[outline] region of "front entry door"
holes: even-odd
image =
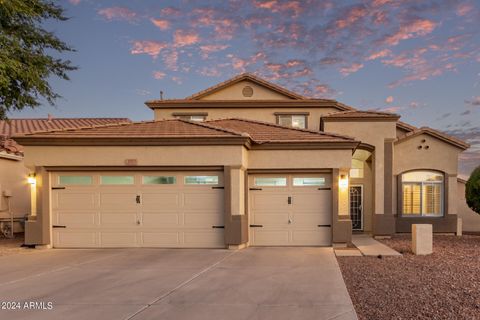
[[[362,186],[357,185],[350,187],[350,214],[352,222],[352,230],[363,230],[363,193]]]

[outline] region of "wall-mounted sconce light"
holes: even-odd
[[[348,178],[346,174],[341,174],[340,177],[339,182],[339,186],[340,188],[344,188],[348,187]]]
[[[36,174],[34,173],[30,173],[28,176],[27,180],[29,184],[34,185],[36,184]]]

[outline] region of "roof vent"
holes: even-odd
[[[253,88],[249,86],[245,86],[242,91],[243,96],[246,97],[252,97],[253,95]]]

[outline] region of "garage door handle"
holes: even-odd
[[[63,190],[67,188],[63,187],[53,187],[50,189],[55,190]]]
[[[141,199],[140,195],[137,195],[136,198],[136,203],[139,204],[140,204],[141,200]]]
[[[52,225],[52,228],[66,228],[66,226],[64,225]]]
[[[211,227],[215,229],[216,228],[221,228],[222,229],[226,227],[223,226],[213,226]]]
[[[316,190],[331,190],[331,188],[329,187],[325,187],[323,188],[319,188]]]
[[[254,191],[260,191],[264,189],[260,188],[249,188],[249,190]]]
[[[224,187],[217,186],[213,186],[212,189],[224,189]]]
[[[331,227],[331,225],[318,225],[318,227]]]
[[[248,225],[253,228],[253,227],[258,228],[259,227],[263,227],[263,225],[255,224],[250,224],[252,225]]]

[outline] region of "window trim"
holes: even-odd
[[[288,176],[284,175],[278,175],[273,176],[262,176],[254,177],[253,182],[254,186],[257,187],[275,188],[282,187],[288,187],[289,185]],[[284,180],[284,184],[278,185],[271,185],[259,184],[257,183],[257,179],[282,179],[283,182]]]
[[[180,117],[190,117],[194,116],[203,117],[203,120],[200,122],[205,121],[206,121],[208,116],[208,112],[175,112],[171,114],[173,115],[172,116],[177,119],[180,119]],[[191,119],[188,121],[197,121],[195,120],[191,120]]]
[[[299,128],[293,127],[291,128],[300,129],[308,129],[309,123],[308,119],[310,114],[310,112],[274,112],[274,114],[276,118],[276,124],[279,125],[280,125],[280,117],[283,116],[304,116],[305,118],[305,128]]]
[[[447,182],[448,175],[441,171],[432,169],[414,169],[412,170],[404,171],[398,175],[397,194],[398,199],[397,202],[397,213],[399,217],[406,218],[419,218],[423,219],[434,218],[445,218],[448,213],[448,194]],[[423,213],[423,186],[426,184],[436,184],[441,186],[441,193],[442,193],[440,198],[441,202],[441,214],[437,215],[427,215]],[[404,214],[404,203],[403,199],[404,195],[403,189],[404,183],[414,184],[418,184],[421,186],[420,190],[420,207],[422,212],[419,214]],[[429,181],[403,181],[403,175],[408,173],[415,172],[425,172],[425,171],[434,173],[438,174],[442,176],[442,181],[435,182]]]

